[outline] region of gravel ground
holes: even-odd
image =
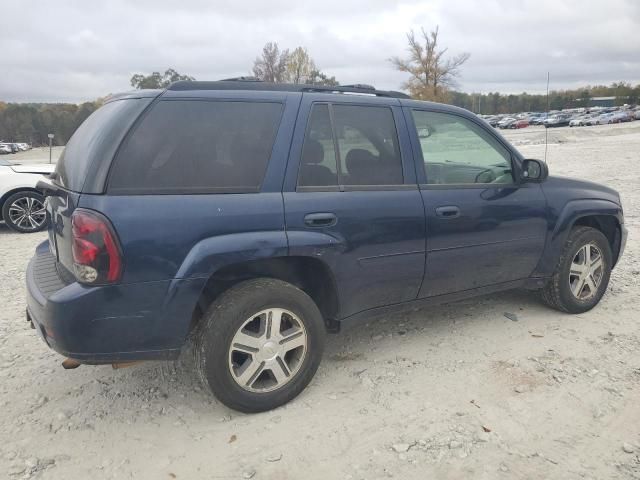
[[[550,130],[548,158],[552,173],[591,179],[617,188],[622,194],[630,236],[625,256],[614,272],[608,292],[595,310],[574,317],[545,308],[532,293],[513,291],[385,318],[364,328],[329,337],[326,356],[312,384],[292,403],[275,411],[254,415],[237,414],[221,405],[204,390],[193,375],[189,355],[176,362],[148,363],[117,371],[105,366],[63,371],[60,357],[48,350],[24,320],[24,270],[35,247],[46,234],[17,235],[0,226],[0,471],[10,478],[78,479],[82,478],[189,479],[312,479],[444,478],[507,479],[640,479],[640,333],[638,326],[640,303],[640,123],[623,125]],[[543,157],[545,130],[530,128],[506,134],[527,157]],[[38,150],[22,154],[27,162],[37,158]]]

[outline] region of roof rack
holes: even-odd
[[[255,77],[248,77],[238,77],[217,81],[178,81],[171,84],[167,89],[174,91],[207,90],[245,90],[268,91],[298,92],[331,93],[357,94],[372,95],[383,97],[402,98],[411,98],[406,94],[401,92],[378,90],[371,85],[361,84],[338,86],[333,86],[302,84],[273,83],[261,81]]]
[[[238,77],[234,77],[226,79],[220,80],[221,81],[237,81],[258,82],[263,82],[258,77],[252,76],[242,76]]]

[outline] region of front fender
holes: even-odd
[[[623,224],[623,218],[622,207],[615,202],[603,199],[577,199],[567,202],[561,211],[556,213],[552,211],[552,219],[548,233],[543,254],[533,276],[544,277],[552,275],[570,231],[578,219],[589,216],[599,215],[600,216],[611,216],[616,218],[619,224]]]

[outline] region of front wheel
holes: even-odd
[[[609,282],[612,266],[612,252],[608,240],[600,231],[590,227],[575,227],[570,233],[553,275],[542,292],[543,300],[550,306],[558,310],[570,313],[581,313],[589,310],[596,306],[606,291]]]
[[[46,210],[44,204],[44,198],[41,194],[31,191],[22,191],[9,196],[4,203],[2,210],[2,216],[7,226],[13,230],[22,233],[31,233],[43,230],[46,226]]]
[[[270,410],[286,403],[296,397],[311,381],[319,365],[324,348],[325,330],[322,315],[313,301],[305,292],[290,284],[279,280],[263,278],[243,282],[224,292],[210,307],[205,314],[195,340],[196,365],[202,379],[220,401],[230,408],[248,413]]]

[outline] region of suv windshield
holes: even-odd
[[[67,189],[79,192],[83,190],[84,181],[91,167],[97,170],[100,164],[108,167],[120,142],[132,123],[152,99],[146,98],[138,99],[127,99],[112,101],[104,105],[88,117],[75,132],[68,142],[57,163],[55,178],[54,182]],[[88,193],[101,193],[101,191],[90,191],[84,190]]]

